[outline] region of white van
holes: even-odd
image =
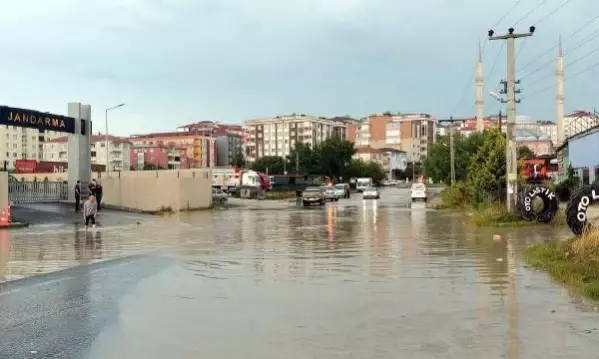
[[[425,184],[423,183],[413,183],[411,189],[411,198],[412,202],[418,201],[418,200],[426,202],[427,200],[427,189]]]
[[[358,178],[356,182],[356,190],[359,192],[363,192],[366,188],[373,187],[373,183],[372,178]]]

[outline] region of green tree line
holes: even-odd
[[[504,201],[506,191],[506,158],[505,154],[506,148],[506,141],[504,135],[496,129],[473,133],[469,136],[454,134],[454,144],[455,174],[456,184],[452,190],[453,196],[450,200],[450,205],[476,205],[486,202]],[[451,184],[450,151],[450,141],[449,136],[443,136],[438,139],[424,163],[425,170],[428,176],[437,181],[441,181],[448,185]],[[524,159],[534,158],[534,152],[525,145],[518,148],[518,159]]]
[[[386,178],[386,174],[381,165],[375,162],[367,162],[352,158],[357,153],[353,142],[334,137],[317,144],[313,149],[309,144],[297,143],[287,156],[283,157],[275,156],[264,156],[249,164],[249,168],[256,171],[272,174],[297,173],[307,175],[323,175],[337,180],[342,179],[346,180],[353,177],[372,177],[374,181],[380,181]],[[234,165],[246,165],[244,156],[240,153],[235,156]]]

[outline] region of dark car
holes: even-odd
[[[312,204],[318,203],[320,205],[324,205],[326,200],[325,199],[324,189],[320,187],[307,187],[302,193],[302,201],[304,206],[308,206]]]

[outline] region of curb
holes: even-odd
[[[4,226],[0,226],[0,230],[9,229],[16,229],[29,227],[29,223],[21,222],[12,222]]]

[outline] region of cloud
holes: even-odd
[[[67,102],[79,98],[92,104],[95,116],[101,116],[103,107],[126,101],[129,106],[113,116],[128,116],[119,128],[123,132],[175,127],[185,121],[218,119],[224,121],[240,122],[250,117],[290,112],[313,113],[319,115],[351,114],[359,116],[379,111],[428,112],[441,117],[473,113],[474,89],[471,79],[479,40],[485,41],[486,32],[513,3],[472,0],[421,0],[416,2],[399,0],[307,0],[301,1],[247,0],[55,0],[23,0],[5,5],[0,17],[0,31],[5,34],[0,52],[0,77],[5,82],[19,83],[17,87],[0,89],[0,96],[9,103],[62,110]],[[539,22],[534,37],[518,43],[520,64],[536,60],[538,55],[555,44],[560,33],[568,34],[592,17],[593,3],[581,0],[573,2],[548,18],[542,19],[562,2],[551,0],[520,23],[518,28]],[[494,89],[505,73],[505,48],[498,42],[486,43],[484,56],[487,90]],[[596,84],[581,76],[567,83],[566,108],[594,106],[592,94]],[[550,90],[521,103],[519,110],[538,119],[553,119],[551,94]],[[532,93],[551,81],[554,68],[551,64],[523,82],[523,93]],[[522,2],[495,30],[502,32],[535,5]],[[567,70],[570,74],[596,61],[590,56]],[[565,61],[593,49],[589,42]],[[486,98],[487,112],[496,112],[497,104]],[[536,78],[543,80],[538,85],[527,87]],[[599,28],[599,22],[589,27],[588,33]],[[564,39],[566,49],[575,39]],[[456,106],[465,91],[464,104]],[[554,55],[544,57],[549,61]]]

